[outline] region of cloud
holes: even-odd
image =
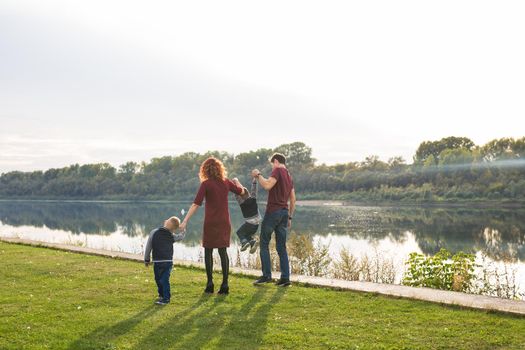
[[[524,113],[525,48],[517,44],[525,27],[520,15],[523,5],[518,2],[497,6],[476,2],[427,4],[409,1],[398,3],[384,2],[378,7],[371,3],[268,2],[263,5],[243,2],[207,3],[204,7],[196,3],[99,1],[81,2],[61,1],[37,2],[4,1],[0,6],[0,124],[0,172],[20,166],[27,170],[80,162],[146,160],[153,156],[214,149],[238,152],[300,140],[311,145],[318,160],[329,163],[361,160],[371,153],[386,158],[400,154],[409,160],[421,141],[453,135],[471,137],[477,144],[502,136],[519,137],[525,128]]]

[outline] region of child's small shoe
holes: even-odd
[[[206,287],[204,292],[208,294],[213,294],[214,292],[214,284],[212,283],[208,283]]]
[[[251,240],[249,243],[251,247],[249,252],[251,253],[249,254],[252,254],[256,252],[259,245],[259,242],[256,240]]]
[[[250,248],[251,243],[248,241],[243,241],[245,242],[241,242],[241,251],[245,251],[249,246]]]
[[[229,286],[226,284],[222,284],[219,291],[218,290],[218,294],[225,295],[229,294]]]

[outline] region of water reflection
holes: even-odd
[[[355,206],[341,207],[317,206],[303,206],[298,209],[294,219],[294,232],[323,237],[346,237],[356,240],[365,240],[370,246],[376,242],[388,240],[399,246],[407,244],[407,239],[414,240],[421,251],[426,254],[435,254],[442,246],[453,252],[462,251],[474,253],[482,251],[495,260],[504,260],[523,261],[525,257],[525,210],[517,209],[424,208],[408,207],[395,208]],[[188,203],[176,202],[163,203],[157,202],[76,202],[51,201],[0,201],[0,220],[4,228],[46,229],[66,232],[72,235],[91,235],[108,236],[118,234],[140,242],[153,227],[159,226],[164,219],[172,215],[182,216],[181,211],[188,208]],[[187,239],[183,242],[187,246],[195,246],[199,244],[204,210],[200,210],[195,216],[188,230]],[[232,203],[230,209],[233,228],[239,227],[242,222],[242,218],[236,205]],[[5,229],[0,233],[6,235]]]

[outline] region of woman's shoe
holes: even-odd
[[[218,294],[226,295],[229,294],[229,286],[227,285],[222,284],[219,291],[218,290]]]
[[[207,285],[204,292],[209,294],[213,294],[214,292],[214,284],[212,283],[208,284]]]

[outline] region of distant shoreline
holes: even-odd
[[[368,206],[385,207],[391,207],[395,206],[400,207],[463,207],[469,206],[475,208],[503,208],[514,209],[525,208],[525,202],[515,201],[493,201],[489,200],[469,201],[428,201],[424,202],[410,201],[364,201],[342,200],[320,199],[297,200],[297,206],[325,206],[344,207],[355,206],[364,207]],[[192,200],[150,199],[83,199],[61,198],[0,198],[0,202],[60,202],[83,203],[185,203],[190,204]],[[265,200],[259,203],[266,205]],[[233,203],[236,201],[229,201]]]

